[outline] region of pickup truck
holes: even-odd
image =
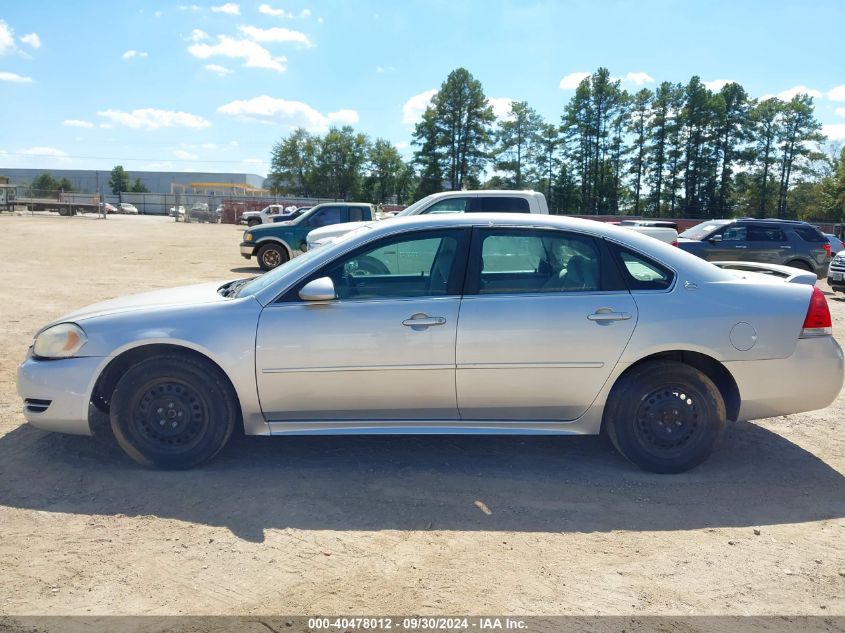
[[[286,211],[285,205],[270,205],[259,211],[252,211],[244,212],[240,217],[240,221],[246,223],[249,227],[261,224],[268,224],[281,221],[289,221],[302,214],[308,207],[301,207],[293,211]]]
[[[392,217],[398,217],[422,214],[479,212],[503,212],[548,214],[546,199],[542,193],[526,190],[476,190],[474,191],[449,191],[432,194],[416,202]],[[366,224],[366,222],[350,223],[316,229],[307,235],[307,248],[313,249]]]
[[[257,225],[247,229],[243,235],[243,240],[240,244],[240,254],[247,259],[255,256],[262,270],[268,271],[306,251],[306,236],[314,229],[331,225],[348,223],[358,225],[373,221],[376,217],[375,209],[372,204],[362,203],[341,202],[337,203],[325,203],[317,205],[290,221],[282,221]]]
[[[629,229],[654,238],[672,245],[677,246],[678,242],[677,224],[673,222],[665,221],[635,220],[624,220],[613,223],[624,228]]]

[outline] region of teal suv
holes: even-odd
[[[246,230],[243,235],[243,240],[240,244],[240,254],[247,259],[256,257],[262,270],[269,271],[307,250],[306,236],[311,231],[317,228],[340,223],[368,221],[375,219],[375,209],[370,203],[326,203],[315,206],[292,221],[258,225]]]

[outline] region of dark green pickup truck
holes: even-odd
[[[266,271],[270,270],[307,250],[306,237],[309,232],[317,228],[340,223],[368,221],[376,219],[376,211],[372,204],[339,202],[318,204],[292,221],[258,225],[246,230],[243,235],[243,240],[240,244],[240,254],[247,259],[256,257],[261,268]]]

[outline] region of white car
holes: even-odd
[[[114,435],[127,454],[146,467],[187,468],[209,460],[223,448],[237,424],[249,435],[406,433],[597,434],[604,429],[621,454],[644,469],[663,473],[684,471],[702,462],[713,451],[727,421],[772,417],[825,407],[837,397],[843,384],[843,354],[831,332],[831,317],[823,292],[809,284],[785,283],[774,276],[724,270],[679,249],[619,227],[586,220],[531,214],[453,214],[395,219],[357,230],[322,248],[310,251],[254,279],[204,284],[125,297],[80,309],[40,329],[17,374],[27,421],[47,430],[89,434],[91,405],[108,414]]]
[[[395,215],[386,215],[377,219],[391,220],[396,217],[461,213],[493,212],[549,214],[544,194],[529,190],[465,190],[434,193],[419,200]],[[309,250],[326,244],[340,236],[369,224],[369,222],[350,222],[318,228],[307,234],[306,243]]]
[[[135,214],[135,215],[139,214],[137,207],[130,203],[122,203],[117,204],[117,213],[122,214]]]

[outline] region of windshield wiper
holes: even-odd
[[[229,298],[232,297],[236,297],[238,292],[242,286],[249,282],[253,278],[247,278],[234,281],[224,288],[221,294],[225,297]]]

